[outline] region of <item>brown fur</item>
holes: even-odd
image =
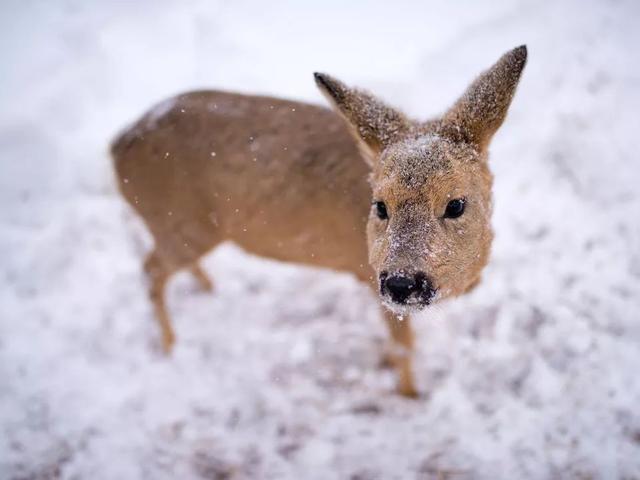
[[[115,140],[112,149],[121,192],[143,218],[156,243],[144,266],[150,280],[150,293],[162,331],[164,348],[169,351],[175,340],[163,296],[167,281],[177,270],[189,267],[204,288],[211,289],[211,282],[198,265],[199,258],[223,241],[231,240],[252,253],[276,259],[351,272],[377,290],[380,271],[425,271],[432,278],[441,298],[460,294],[475,286],[487,261],[492,237],[490,225],[492,178],[487,165],[487,143],[504,118],[526,59],[526,49],[521,47],[506,54],[492,68],[477,79],[458,102],[441,119],[416,123],[370,94],[350,88],[326,75],[316,74],[316,82],[347,122],[325,108],[285,100],[212,91],[186,93],[157,106]],[[384,311],[393,340],[404,348],[391,356],[400,374],[399,390],[406,395],[416,394],[409,357],[414,344],[409,321],[398,322],[390,311]],[[441,218],[448,201],[462,196],[468,200],[464,216],[454,220]],[[371,208],[371,199],[385,201],[390,219],[380,221]]]

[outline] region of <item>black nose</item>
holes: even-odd
[[[399,303],[405,303],[406,300],[412,292],[415,286],[415,282],[412,278],[404,276],[389,276],[385,281],[384,287],[391,297],[394,302]]]
[[[415,294],[417,298],[421,303],[428,304],[435,292],[430,281],[429,281],[424,273],[408,274],[401,273],[397,274],[389,274],[384,272],[380,275],[381,289],[382,294],[388,294],[395,303],[404,304],[411,295]]]

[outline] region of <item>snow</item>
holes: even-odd
[[[0,478],[309,478],[522,478],[640,478],[640,205],[637,145],[640,70],[634,49],[640,42],[636,1],[494,2],[394,2],[394,7],[353,2],[169,2],[10,2],[1,4],[0,128]],[[323,70],[350,84],[370,89],[411,116],[424,118],[446,109],[475,76],[511,48],[526,42],[530,57],[506,123],[493,141],[491,163],[495,176],[494,251],[482,284],[470,295],[439,305],[414,320],[418,340],[416,375],[424,397],[410,401],[393,394],[394,374],[378,366],[387,336],[373,295],[349,276],[257,259],[228,244],[206,257],[204,266],[215,282],[215,294],[201,293],[186,272],[173,281],[169,299],[179,340],[173,357],[163,358],[140,268],[150,237],[117,193],[107,151],[113,135],[147,108],[182,90],[211,88],[260,93],[324,103],[311,74]]]

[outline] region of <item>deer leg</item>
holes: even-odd
[[[163,351],[167,354],[170,353],[175,342],[175,335],[166,306],[165,299],[165,288],[168,280],[173,272],[167,269],[155,251],[148,256],[144,267],[149,280],[149,295],[154,307],[155,315],[161,329]]]
[[[192,274],[196,279],[203,290],[209,292],[213,291],[213,285],[210,279],[207,274],[197,262],[192,265],[190,269]]]
[[[414,338],[410,323],[410,320],[408,316],[401,320],[391,313],[385,310],[383,313],[392,338],[392,349],[386,358],[395,368],[398,375],[398,390],[400,394],[409,397],[417,397],[418,393],[415,385],[412,364],[412,360],[414,344]]]

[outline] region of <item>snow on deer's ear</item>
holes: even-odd
[[[359,143],[367,161],[372,164],[379,153],[388,145],[401,137],[410,127],[410,122],[402,113],[386,104],[369,93],[361,90],[350,88],[338,80],[322,73],[314,73],[315,80],[322,93],[326,96],[338,112],[346,119]]]
[[[481,74],[468,88],[461,98],[444,114],[443,123],[447,128],[452,128],[456,135],[462,135],[463,140],[476,144],[482,149],[486,148],[493,135],[501,125],[506,115],[514,94],[527,59],[527,48],[523,45],[512,50],[503,55],[491,68]]]

